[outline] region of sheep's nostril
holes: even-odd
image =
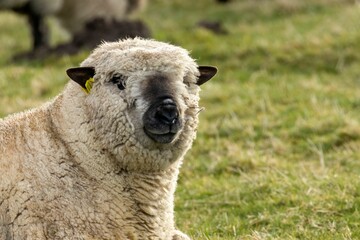
[[[160,122],[168,125],[172,125],[176,123],[178,120],[178,111],[176,105],[173,103],[166,103],[159,106],[158,106],[157,110],[155,114],[155,119],[156,119]],[[165,99],[164,103],[166,101]]]

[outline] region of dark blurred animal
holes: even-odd
[[[203,21],[199,21],[197,25],[200,27],[207,29],[210,31],[211,31],[216,34],[223,35],[228,34],[228,31],[224,28],[222,23],[219,21],[213,21],[201,20]]]
[[[46,17],[51,15],[56,17],[64,27],[73,36],[80,31],[83,30],[88,23],[95,19],[103,19],[106,21],[121,21],[125,19],[134,12],[143,8],[146,3],[146,0],[78,0],[74,1],[70,0],[0,0],[0,10],[12,10],[18,13],[27,15],[32,34],[33,44],[33,50],[49,47],[49,37],[45,21]]]

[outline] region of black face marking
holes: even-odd
[[[114,84],[118,86],[117,87],[121,90],[124,90],[126,87],[126,77],[122,75],[117,74],[113,76],[110,81]]]
[[[160,75],[155,75],[148,79],[145,86],[143,94],[146,100],[150,102],[153,102],[159,99],[170,98],[174,98],[176,94],[176,89],[171,85],[169,80],[166,76],[162,75],[158,74]]]
[[[176,103],[173,99],[169,98],[160,98],[152,103],[143,116],[144,130],[145,134],[154,141],[163,144],[170,143],[174,140],[178,133],[181,129],[183,125],[182,123],[182,119],[180,118],[179,109]]]

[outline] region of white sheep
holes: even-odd
[[[55,16],[70,34],[73,35],[83,29],[87,23],[94,19],[100,18],[106,21],[113,20],[122,20],[134,12],[143,8],[148,0],[75,0],[77,1],[69,0],[0,0],[0,9],[10,10],[27,15],[32,32],[33,44],[33,48],[37,49],[48,46],[48,36],[47,27],[45,22],[45,18],[51,15]]]
[[[199,107],[199,86],[215,75],[216,71],[214,67],[198,66],[185,49],[161,42],[136,38],[110,43],[102,43],[79,67],[69,69],[67,73],[73,81],[69,82],[63,92],[52,101],[39,108],[10,116],[0,121],[0,239],[129,239],[149,239],[180,240],[191,239],[186,235],[175,229],[174,222],[173,201],[179,169],[185,154],[191,146],[197,130]]]

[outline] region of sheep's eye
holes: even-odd
[[[112,77],[111,82],[116,85],[117,85],[117,86],[120,90],[124,90],[126,87],[126,77],[122,75],[116,75]]]

